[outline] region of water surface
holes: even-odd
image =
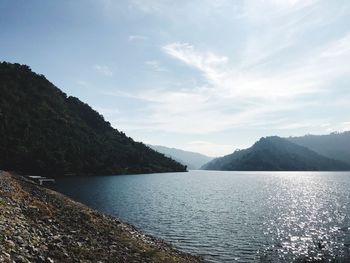
[[[210,262],[303,262],[307,260],[322,261],[350,262],[350,173],[316,172],[243,172],[191,171],[187,173],[180,173],[66,178],[57,180],[55,189],[89,206],[109,214],[114,215],[134,225],[146,233],[162,238],[184,251],[201,255]]]

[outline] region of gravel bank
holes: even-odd
[[[201,259],[178,251],[162,241],[144,235],[131,226],[118,220],[95,211],[56,192],[39,186],[23,177],[5,172],[0,172],[0,262],[40,262],[143,262],[202,262]]]

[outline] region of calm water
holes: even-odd
[[[321,261],[350,262],[350,173],[268,172],[237,172],[191,171],[187,173],[156,174],[63,179],[57,180],[56,189],[77,200],[99,210],[118,217],[133,224],[146,233],[159,237],[188,252],[202,255],[210,262],[301,262],[307,260]]]

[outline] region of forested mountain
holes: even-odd
[[[180,149],[164,147],[165,146],[153,145],[148,145],[148,146],[157,151],[187,166],[188,169],[198,169],[213,159],[213,157],[211,157],[198,153],[189,151],[185,151]]]
[[[286,138],[290,141],[299,145],[304,146],[320,154],[330,158],[340,160],[346,162],[350,165],[350,131],[340,133],[332,133],[328,135],[307,135],[300,137],[292,137]]]
[[[0,66],[0,169],[7,170],[13,170],[23,173],[56,175],[71,174],[114,174],[185,171],[186,167],[138,142],[134,141],[123,133],[111,127],[110,123],[105,121],[103,117],[88,105],[73,97],[68,96],[47,80],[44,76],[33,73],[28,66],[2,62]]]
[[[327,171],[350,170],[350,165],[343,162],[325,157],[305,147],[292,143],[285,139],[276,136],[270,137],[262,138],[251,147],[247,149],[237,151],[229,155],[215,159],[202,167],[202,169],[211,170],[226,170],[249,171]]]

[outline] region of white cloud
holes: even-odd
[[[332,43],[322,52],[321,57],[330,58],[341,56],[350,55],[350,33],[349,33],[343,37],[337,40],[336,40]]]
[[[339,130],[339,131],[343,132],[346,131],[350,131],[350,121],[346,122],[342,122],[340,126],[341,126]]]
[[[282,130],[291,130],[310,129],[308,130],[315,128],[327,128],[331,126],[331,124],[323,120],[319,121],[298,122],[291,122],[287,120],[283,122],[287,124],[281,124],[277,126],[277,129]]]
[[[318,0],[260,0],[258,1],[243,1],[244,5],[244,12],[243,17],[248,17],[253,20],[258,21],[266,21],[277,18],[282,17],[295,13],[299,12],[304,9],[313,5],[317,4]]]
[[[102,74],[106,76],[110,76],[109,77],[113,75],[113,72],[108,66],[104,65],[96,65],[95,64],[94,69],[97,71]]]
[[[327,100],[327,96],[332,95],[332,101],[339,112],[341,108],[348,108],[349,93],[344,89],[341,94],[337,94],[336,80],[350,74],[349,59],[350,38],[340,17],[349,17],[350,5],[338,5],[319,0],[258,0],[254,1],[208,0],[178,1],[140,0],[131,0],[130,4],[132,11],[149,19],[157,21],[165,21],[157,28],[163,33],[152,36],[152,42],[161,47],[160,54],[150,49],[155,59],[143,63],[156,71],[169,70],[167,74],[157,74],[158,80],[153,76],[145,81],[141,90],[131,92],[119,91],[114,95],[138,100],[139,112],[127,117],[118,119],[118,126],[125,130],[136,130],[140,132],[159,131],[163,134],[170,133],[194,136],[238,129],[264,130],[260,133],[281,132],[307,130],[324,131],[334,124],[332,117],[320,104]],[[143,36],[131,35],[129,41],[143,40]],[[166,84],[175,79],[183,85]],[[164,54],[174,60],[163,59]],[[332,108],[328,99],[327,105],[322,106]],[[183,70],[176,71],[179,66],[183,65]],[[189,145],[189,150],[195,150],[193,145]],[[195,81],[189,80],[189,74]],[[204,144],[210,149],[210,143]],[[175,41],[181,39],[185,42]]]
[[[292,7],[298,5],[306,6],[311,4],[315,1],[305,0],[260,0],[261,3],[271,5],[283,6]]]
[[[207,85],[185,88],[178,90],[156,89],[149,89],[137,94],[133,94],[134,98],[141,99],[148,105],[144,109],[145,116],[142,116],[143,123],[138,118],[125,120],[120,120],[120,124],[127,129],[140,129],[191,134],[201,134],[212,133],[240,127],[265,127],[270,123],[277,129],[295,128],[294,126],[285,122],[276,122],[280,115],[290,112],[306,109],[313,104],[312,99],[304,100],[303,98],[326,92],[328,87],[324,85],[345,72],[350,72],[350,68],[345,64],[339,64],[338,60],[324,60],[321,55],[327,47],[318,49],[304,57],[289,64],[281,70],[277,69],[270,72],[260,68],[252,70],[243,69],[238,65],[230,64],[227,57],[208,51],[199,51],[192,45],[177,42],[163,46],[162,50],[175,59],[198,70],[206,81]],[[306,125],[307,121],[302,123],[302,127]]]
[[[350,131],[350,121],[344,121],[346,122],[341,122],[330,126],[327,130],[329,132],[341,132]]]
[[[203,73],[208,80],[213,81],[217,81],[220,76],[220,72],[217,68],[222,65],[226,64],[228,59],[224,56],[219,56],[211,52],[202,53],[196,50],[195,50],[193,46],[186,43],[181,43],[177,42],[166,45],[162,47],[163,51],[169,55],[185,63],[186,64],[199,70]]]
[[[317,70],[330,70],[325,67],[321,68],[315,63],[305,63],[305,60],[302,61],[303,65],[297,65],[284,72],[274,72],[266,73],[262,71],[252,71],[233,66],[228,64],[228,57],[217,55],[212,52],[201,52],[197,50],[193,46],[186,43],[173,43],[164,46],[162,49],[168,54],[187,65],[195,68],[201,72],[208,83],[208,87],[215,88],[217,93],[223,93],[225,98],[249,98],[264,99],[272,101],[282,97],[287,98],[292,98],[300,95],[314,93],[321,89],[317,86],[319,74]]]

